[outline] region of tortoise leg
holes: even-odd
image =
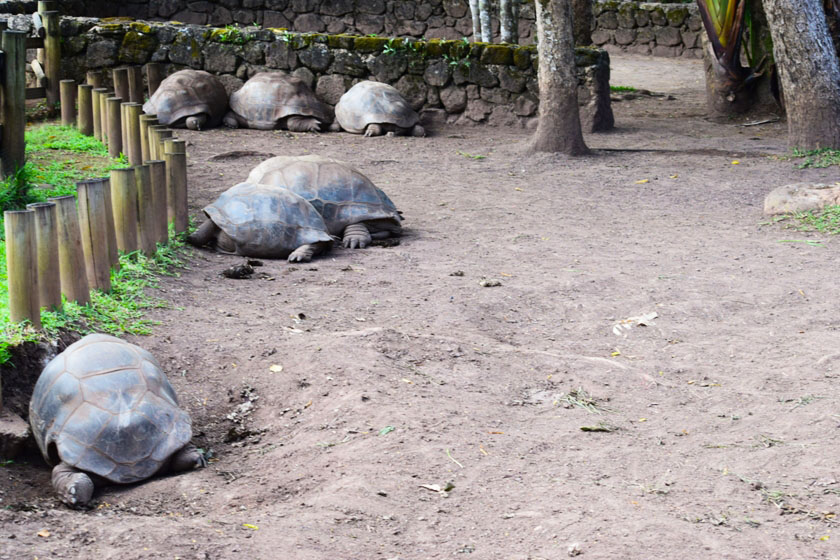
[[[206,123],[208,119],[207,115],[202,113],[202,114],[197,115],[186,118],[186,125],[188,129],[193,130],[201,130]]]
[[[419,124],[415,124],[412,128],[410,132],[411,135],[415,137],[425,137],[426,135],[425,129],[420,125]]]
[[[193,445],[189,444],[174,454],[170,461],[169,467],[171,472],[181,472],[206,467],[207,463],[206,459],[201,451]]]
[[[231,237],[224,232],[220,230],[218,233],[216,240],[216,246],[218,250],[225,253],[234,254],[237,252],[236,244]]]
[[[223,118],[223,123],[225,127],[237,129],[240,125],[239,120],[236,115],[233,111],[229,111]]]
[[[384,132],[383,127],[379,124],[374,123],[368,125],[365,130],[364,136],[366,137],[377,136],[381,136]]]
[[[288,256],[288,262],[308,262],[316,255],[326,251],[331,247],[332,242],[320,242],[312,244],[306,244],[299,247]]]
[[[331,132],[341,132],[342,130],[341,126],[340,125],[337,121],[334,121],[334,122],[330,124],[328,130]]]
[[[350,224],[345,228],[343,238],[343,247],[352,249],[359,248],[364,248],[371,243],[371,235],[367,227],[362,223],[358,223],[354,224]]]
[[[91,499],[94,491],[94,483],[88,475],[63,462],[61,462],[52,469],[52,484],[60,499],[65,503],[73,507],[79,507],[87,505]]]
[[[187,237],[187,241],[194,246],[200,247],[209,244],[216,238],[217,234],[220,230],[212,220],[207,219],[198,229]]]
[[[296,132],[320,132],[321,128],[320,122],[316,117],[291,116],[286,119],[286,128],[291,131]]]

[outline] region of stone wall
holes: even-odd
[[[62,17],[62,77],[82,80],[87,69],[108,68],[123,64],[141,64],[152,61],[166,64],[168,74],[186,66],[220,74],[231,92],[256,72],[278,69],[298,75],[309,83],[323,101],[334,105],[343,93],[359,80],[372,79],[394,85],[427,121],[444,121],[465,124],[485,123],[508,126],[527,126],[535,122],[538,104],[536,49],[532,46],[472,44],[465,41],[394,39],[348,35],[305,34],[259,28],[215,29],[197,25]],[[579,80],[578,96],[581,107],[581,119],[585,132],[612,129],[613,121],[609,92],[609,55],[600,48],[578,48],[576,58]],[[27,17],[8,17],[10,24],[26,25]]]
[[[673,57],[680,56],[702,58],[702,50],[701,33],[705,33],[696,4],[645,3],[641,2],[608,0],[595,2],[594,9],[596,22],[592,37],[593,43],[609,50],[619,50],[642,54]]]

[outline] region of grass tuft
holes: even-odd
[[[799,169],[808,168],[823,168],[835,165],[840,165],[840,150],[829,148],[823,148],[811,150],[801,150],[797,148],[793,148],[792,153],[792,158],[804,158],[804,161],[797,166]]]

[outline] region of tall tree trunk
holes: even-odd
[[[481,40],[481,26],[479,8],[479,0],[469,0],[470,9],[472,18],[473,32],[472,40],[476,42]]]
[[[773,40],[775,61],[778,67],[787,115],[789,145],[805,149],[830,148],[840,148],[840,65],[829,33],[823,8],[820,0],[764,0],[764,5]]]
[[[500,0],[500,12],[499,16],[500,22],[500,41],[503,43],[509,43],[514,44],[518,43],[518,10],[514,7],[518,4],[519,0]]]
[[[571,0],[535,0],[539,63],[538,78],[540,102],[538,124],[529,150],[535,152],[560,152],[570,155],[583,155],[589,151],[583,140],[577,96],[577,86],[578,82],[575,59],[571,4]]]
[[[575,44],[579,46],[584,46],[592,44],[591,33],[594,21],[594,16],[592,8],[593,4],[593,0],[572,0],[573,16],[573,31]]]
[[[479,8],[481,24],[481,41],[489,43],[492,42],[493,35],[492,30],[490,10],[490,0],[479,0]]]

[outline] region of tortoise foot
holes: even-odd
[[[207,467],[207,461],[203,453],[192,444],[186,446],[174,454],[171,459],[170,468],[172,472],[181,472]]]
[[[88,475],[62,462],[53,469],[52,474],[52,484],[61,501],[72,507],[82,507],[88,504],[93,496],[94,488],[94,483]]]
[[[343,243],[343,247],[353,249],[364,248],[370,244],[372,240],[371,235],[367,227],[361,223],[348,225],[344,230]]]
[[[341,132],[342,130],[340,123],[339,125],[337,121],[329,125],[328,131],[332,132]]]
[[[229,111],[223,119],[223,123],[225,127],[232,128],[234,129],[239,128],[239,122],[235,115],[232,111]]]
[[[383,127],[379,124],[370,124],[366,127],[364,135],[365,137],[380,136],[384,133]]]
[[[287,258],[288,262],[309,262],[312,258],[315,253],[315,247],[311,244],[306,244],[299,247],[292,252]]]
[[[425,129],[421,125],[417,124],[412,127],[411,131],[411,135],[415,137],[425,137],[426,133]]]
[[[191,244],[197,247],[201,247],[210,243],[215,239],[219,229],[212,220],[207,219],[198,229],[187,237],[187,241]]]
[[[287,119],[286,126],[289,131],[296,132],[320,132],[321,128],[321,123],[316,117],[308,117],[292,116]]]
[[[199,115],[193,116],[187,118],[185,123],[187,128],[191,130],[201,131],[207,121],[207,115],[203,114]]]

